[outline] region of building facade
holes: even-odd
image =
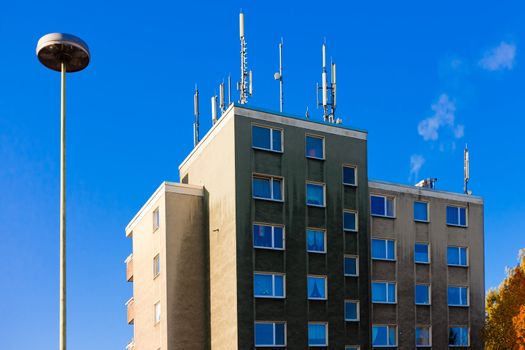
[[[369,181],[367,171],[367,133],[358,130],[232,105],[228,109],[179,167],[181,184],[164,183],[127,226],[126,235],[133,238],[133,254],[127,259],[128,280],[132,280],[134,297],[128,302],[128,323],[134,324],[134,339],[127,347],[137,349],[229,349],[278,348],[296,349],[317,348],[354,350],[386,347],[412,350],[416,345],[440,349],[454,346],[481,349],[477,335],[483,322],[484,291],[483,270],[483,203],[481,198],[406,186]],[[422,216],[426,209],[426,220],[414,220],[414,213]]]

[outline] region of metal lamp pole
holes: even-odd
[[[72,35],[60,33],[52,33],[44,36],[38,41],[36,51],[39,61],[45,66],[53,70],[61,72],[61,141],[60,164],[60,308],[59,317],[60,329],[59,350],[66,350],[66,100],[66,72],[75,72],[85,69],[89,63],[90,59],[89,49],[86,43],[79,38]]]

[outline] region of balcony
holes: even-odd
[[[133,282],[133,254],[130,254],[126,259],[125,261],[126,265],[126,280],[129,282]]]
[[[134,297],[131,297],[126,303],[125,305],[127,306],[127,318],[128,324],[132,325],[134,322]]]

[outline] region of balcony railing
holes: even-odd
[[[134,297],[132,297],[126,302],[127,310],[127,320],[130,325],[134,323]]]
[[[130,254],[126,259],[125,261],[126,265],[126,280],[129,282],[133,282],[133,254]]]

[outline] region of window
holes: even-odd
[[[153,259],[153,277],[156,278],[160,273],[160,256],[158,253]]]
[[[354,186],[357,185],[357,168],[354,166],[343,166],[343,184],[346,185],[350,185]]]
[[[392,261],[396,260],[395,244],[395,240],[376,239],[372,239],[372,259],[381,260],[392,260]]]
[[[391,218],[395,217],[395,208],[394,197],[390,197],[375,195],[371,195],[371,215],[374,216],[390,217]]]
[[[324,184],[314,183],[307,183],[306,186],[306,204],[312,206],[317,206],[324,207],[325,205],[325,186]]]
[[[254,273],[254,296],[261,298],[285,298],[285,276],[282,274],[260,273]]]
[[[326,233],[324,230],[310,229],[306,229],[307,237],[307,251],[315,253],[326,253]]]
[[[152,214],[153,226],[153,231],[155,231],[159,228],[160,224],[160,214],[158,206],[153,212]]]
[[[450,327],[449,330],[449,346],[469,346],[469,329],[470,328],[462,326],[464,327]]]
[[[286,322],[255,322],[255,346],[286,346]]]
[[[327,300],[327,293],[326,276],[315,276],[309,275],[307,278],[308,295],[308,299],[315,300]]]
[[[259,199],[266,199],[271,200],[282,201],[282,178],[270,177],[255,175],[253,177],[253,197]]]
[[[447,225],[456,226],[466,227],[467,225],[467,210],[465,207],[447,206],[446,209],[446,221]]]
[[[451,306],[468,306],[468,288],[466,287],[448,287],[448,305]]]
[[[418,305],[430,305],[431,296],[430,295],[430,286],[426,284],[416,284],[415,287],[415,304]]]
[[[466,247],[450,247],[450,245],[447,249],[447,262],[449,266],[468,266],[468,252]]]
[[[380,325],[372,325],[372,343],[373,347],[379,347],[383,346],[388,347],[392,347],[397,345],[397,331],[396,326]]]
[[[417,263],[421,263],[426,264],[430,263],[430,256],[429,252],[430,248],[429,244],[423,243],[417,243],[415,244],[414,253],[414,262]]]
[[[282,130],[265,127],[260,126],[252,125],[252,148],[267,150],[271,151],[282,152]]]
[[[253,224],[253,244],[255,248],[271,249],[275,249],[280,250],[284,249],[284,244],[285,240],[284,235],[284,228],[281,226],[266,225],[258,224]]]
[[[415,221],[424,222],[429,222],[428,203],[429,202],[423,202],[415,201],[414,204],[414,219]]]
[[[344,275],[347,276],[358,276],[358,257],[352,256],[345,256],[344,259]]]
[[[158,302],[154,304],[154,323],[156,324],[160,322],[161,317],[161,313],[160,302]]]
[[[420,347],[431,346],[431,328],[427,326],[420,326],[415,328],[416,346]]]
[[[345,308],[344,312],[345,316],[345,321],[359,321],[359,302],[357,301],[351,301],[347,300],[346,302],[345,300]]]
[[[324,139],[323,137],[308,135],[306,137],[306,157],[309,158],[320,159],[324,159]]]
[[[396,282],[372,282],[372,303],[387,303],[391,304],[396,303]]]
[[[349,231],[356,232],[358,229],[357,213],[353,211],[349,211],[345,210],[343,214],[343,227],[345,231]]]
[[[308,346],[328,346],[328,323],[308,323]]]

